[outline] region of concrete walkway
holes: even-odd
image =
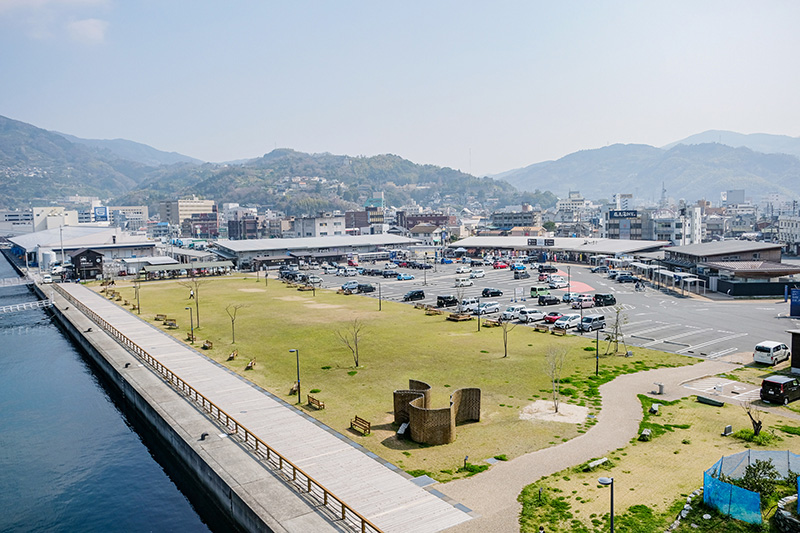
[[[480,475],[451,482],[438,487],[439,491],[461,502],[479,514],[478,518],[447,530],[460,533],[519,532],[518,518],[521,506],[516,499],[524,487],[543,477],[625,446],[637,435],[643,409],[637,395],[650,393],[655,387],[654,381],[665,384],[665,394],[657,398],[669,401],[690,395],[694,392],[681,386],[683,382],[732,370],[739,364],[716,360],[678,368],[665,368],[621,376],[601,386],[602,405],[597,424],[584,434],[560,445],[530,453],[508,462],[497,463],[488,471]]]

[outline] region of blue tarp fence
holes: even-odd
[[[723,457],[704,473],[704,503],[736,519],[757,524],[762,523],[759,494],[732,485],[719,480],[720,474],[736,479],[740,478],[744,475],[746,467],[758,460],[763,461],[771,460],[780,477],[787,478],[790,472],[800,472],[800,455],[795,454],[788,451],[766,451],[748,450],[732,455]],[[798,504],[798,513],[800,513],[800,498]],[[800,480],[798,483],[800,491]]]

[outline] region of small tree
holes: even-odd
[[[754,436],[759,436],[763,423],[761,419],[761,411],[756,408],[752,403],[752,402],[748,400],[741,404],[743,409],[747,414],[751,422],[753,429]]]
[[[199,278],[193,275],[188,281],[183,281],[179,282],[180,285],[190,289],[192,295],[195,303],[195,310],[196,328],[200,328],[200,315],[199,311],[200,287],[208,281]]]
[[[232,335],[232,343],[235,344],[235,323],[236,317],[238,310],[242,308],[248,306],[245,304],[230,304],[226,307],[226,311],[231,319]]]
[[[336,334],[340,341],[351,351],[355,366],[359,367],[359,343],[364,335],[364,324],[358,319],[354,319],[345,331],[337,330]]]
[[[455,295],[458,301],[457,306],[458,312],[461,313],[464,311],[462,307],[463,299],[464,301],[465,291],[465,287],[461,286],[463,287],[457,287],[455,291]]]
[[[545,372],[551,381],[552,387],[552,396],[555,413],[558,413],[560,397],[560,382],[564,363],[568,350],[566,347],[551,345],[547,347],[545,362]]]
[[[517,324],[512,324],[510,320],[503,320],[499,322],[503,332],[504,356],[504,358],[508,357],[508,336],[509,332],[515,328]]]
[[[615,306],[615,319],[610,331],[605,334],[605,338],[608,342],[605,355],[608,355],[612,342],[614,345],[614,354],[619,353],[619,344],[622,343],[627,353],[627,347],[625,343],[622,327],[627,321],[627,316],[620,316],[623,309],[623,306]]]

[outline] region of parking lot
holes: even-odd
[[[587,266],[554,263],[559,275],[569,282],[572,293],[610,293],[615,295],[620,312],[621,328],[626,344],[711,359],[742,352],[752,352],[754,345],[763,340],[788,341],[786,330],[800,328],[798,320],[787,317],[789,304],[780,299],[744,300],[690,296],[671,293],[649,286],[638,292],[633,283],[618,283],[607,278],[606,274],[592,274]],[[336,289],[349,280],[372,284],[378,289],[361,297],[401,302],[404,294],[413,289],[423,289],[426,298],[413,303],[436,305],[437,295],[448,295],[479,299],[484,288],[497,288],[503,295],[480,300],[499,302],[501,311],[511,304],[522,304],[548,312],[557,311],[567,314],[582,312],[564,303],[541,307],[530,296],[530,287],[545,284],[537,281],[538,272],[530,270],[531,278],[516,280],[510,269],[493,269],[491,265],[476,267],[485,271],[485,277],[473,279],[474,286],[455,288],[456,278],[464,278],[470,274],[455,274],[461,264],[438,264],[434,268],[424,270],[396,267],[397,273],[414,275],[414,279],[400,281],[394,278],[360,275],[345,277],[309,271],[323,278],[321,287]],[[583,309],[584,314],[605,314],[608,331],[614,322],[615,311],[613,307]],[[568,289],[550,289],[551,294],[561,298]],[[385,261],[374,265],[360,265],[366,268],[384,268]]]

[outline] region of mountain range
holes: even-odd
[[[609,198],[616,193],[632,193],[638,199],[657,200],[663,187],[672,198],[717,200],[722,191],[744,188],[748,196],[776,192],[794,199],[800,171],[800,138],[761,134],[744,135],[725,131],[707,131],[660,148],[641,144],[618,144],[591,150],[582,150],[553,161],[541,162],[482,179],[447,167],[419,165],[392,154],[363,157],[327,154],[307,154],[288,149],[278,149],[251,160],[221,164],[207,163],[126,140],[89,140],[42,129],[0,115],[0,208],[19,208],[61,201],[68,195],[97,196],[111,205],[147,205],[154,209],[160,200],[195,195],[220,201],[265,206],[296,215],[324,210],[358,208],[368,198],[383,192],[389,205],[421,205],[436,208],[482,205],[489,209],[526,202],[546,208],[571,191],[580,191],[583,196],[594,199]]]

